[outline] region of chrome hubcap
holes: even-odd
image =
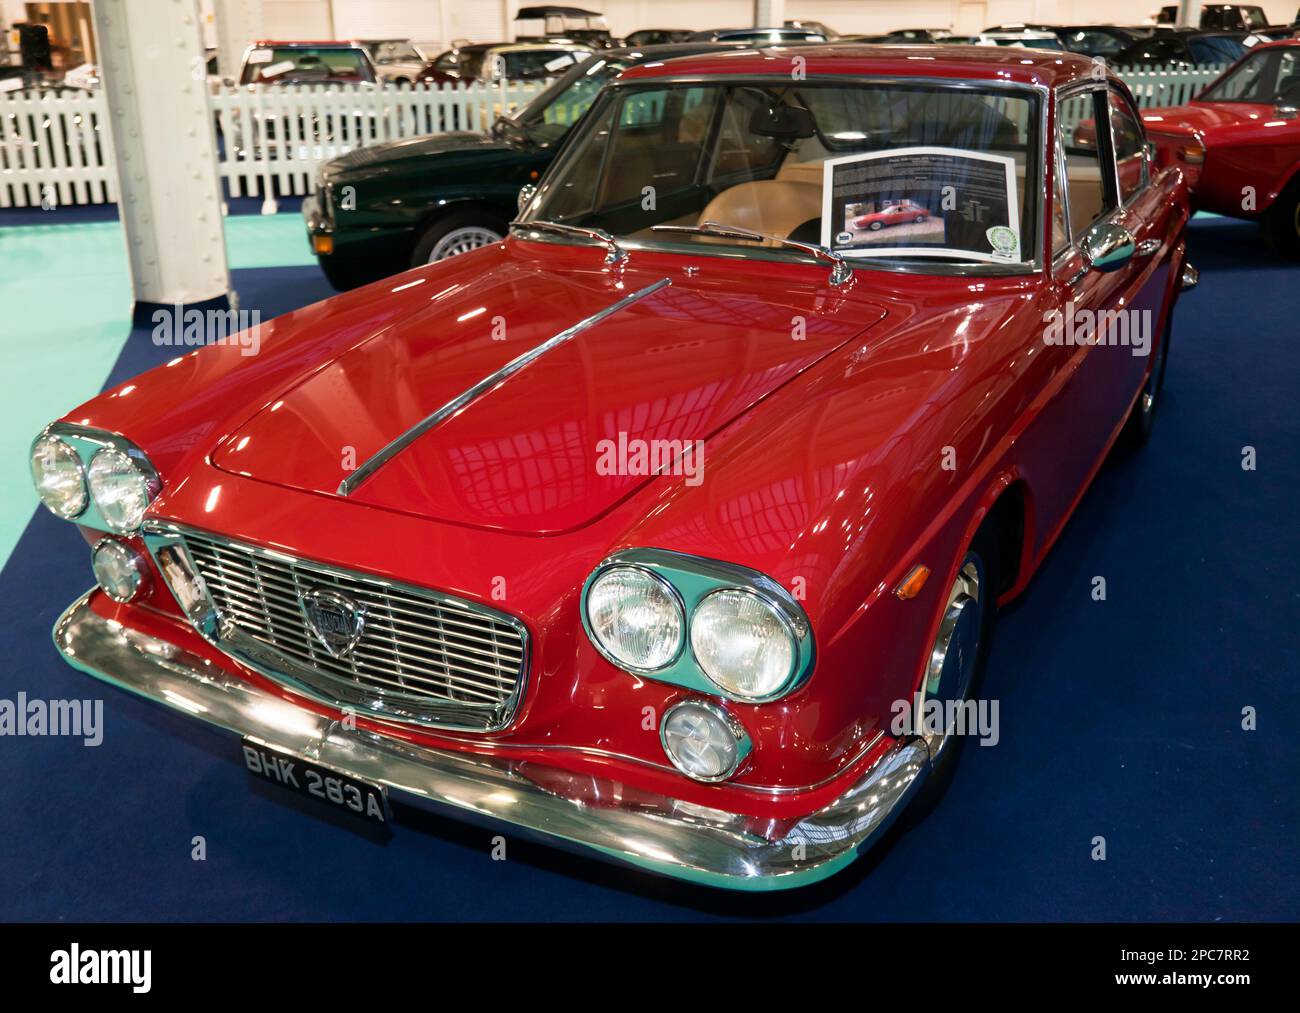
[[[435,244],[430,253],[428,262],[431,263],[467,252],[501,241],[502,236],[488,229],[478,226],[469,226],[451,231]]]
[[[937,637],[932,649],[925,680],[925,700],[942,704],[964,701],[971,691],[978,657],[984,603],[982,599],[982,570],[978,557],[968,556],[951,587]],[[927,728],[923,736],[933,761],[937,759],[950,738],[951,728],[946,712],[934,730]]]

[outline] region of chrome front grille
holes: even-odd
[[[193,563],[217,612],[217,643],[276,680],[296,684],[331,702],[395,720],[482,731],[498,729],[508,722],[520,697],[527,664],[527,632],[521,624],[505,614],[446,595],[316,563],[190,530],[170,529]],[[309,619],[302,597],[313,592],[341,595],[364,610],[364,626],[351,649],[335,655]]]

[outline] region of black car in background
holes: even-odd
[[[819,43],[827,41],[826,37],[809,29],[787,28],[770,28],[752,27],[740,28],[713,29],[694,32],[691,36],[691,41],[743,42],[754,45],[781,45],[793,43]]]
[[[501,240],[516,213],[519,190],[539,179],[576,121],[584,114],[605,82],[636,63],[745,46],[695,42],[669,46],[602,51],[577,64],[515,114],[498,118],[488,134],[461,132],[402,139],[355,150],[321,165],[315,192],[302,205],[309,241],[328,281],[341,290]]]
[[[1121,50],[1107,61],[1115,66],[1124,67],[1148,66],[1171,69],[1185,67],[1218,65],[1225,66],[1236,61],[1247,49],[1245,42],[1249,32],[1213,32],[1189,30],[1159,32],[1148,38],[1139,40]]]
[[[625,37],[626,46],[635,48],[645,46],[674,44],[688,41],[694,32],[688,29],[643,29],[632,32]]]
[[[1202,5],[1199,21],[1199,28],[1203,30],[1236,31],[1247,31],[1269,27],[1269,22],[1263,8],[1256,5],[1220,4],[1207,3]],[[1177,22],[1178,5],[1162,6],[1157,16],[1158,23],[1173,25]]]
[[[1110,60],[1123,50],[1151,33],[1139,33],[1131,29],[1107,25],[1074,25],[1070,26],[1053,26],[1049,30],[1057,36],[1066,50],[1091,57],[1100,57]]]

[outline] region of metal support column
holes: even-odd
[[[219,71],[222,77],[236,81],[241,66],[243,54],[252,43],[264,38],[262,0],[215,0],[215,22],[217,35]]]
[[[202,28],[197,0],[157,0],[148,4],[131,0],[95,0],[93,12],[118,181],[118,207],[127,242],[137,321],[145,320],[155,307],[211,302],[228,305],[233,301],[225,248],[214,127],[208,106]]]
[[[785,18],[785,0],[754,0],[754,27],[773,28],[782,26]]]

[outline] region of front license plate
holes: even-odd
[[[248,771],[258,777],[299,793],[310,796],[365,820],[389,826],[389,814],[386,793],[381,787],[271,748],[254,740],[244,739],[242,745],[243,760]]]

